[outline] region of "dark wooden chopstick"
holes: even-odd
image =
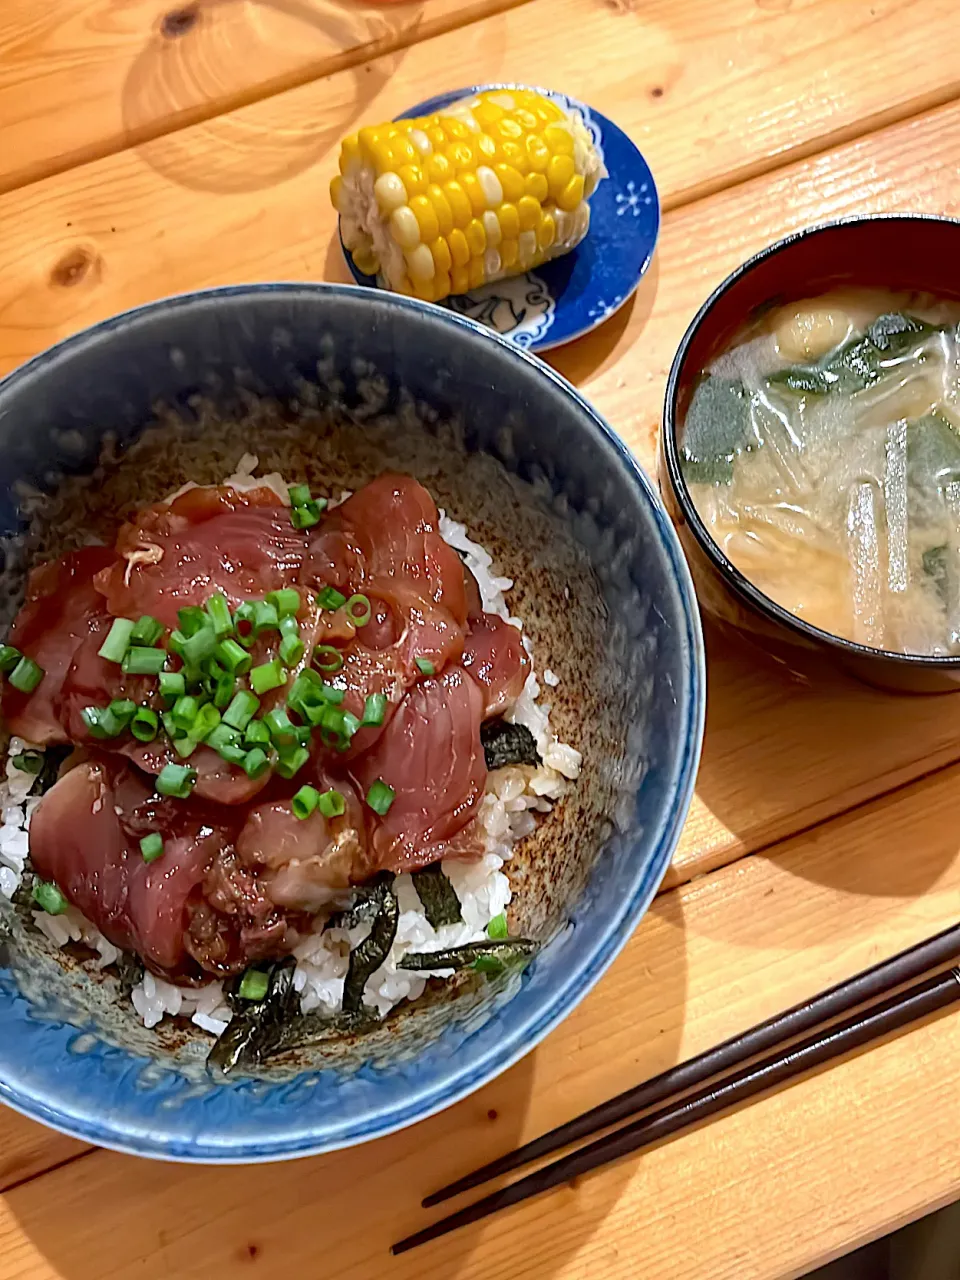
[[[744,1068],[693,1094],[639,1119],[485,1197],[393,1245],[392,1253],[400,1254],[517,1203],[522,1202],[670,1136],[809,1071],[921,1019],[960,1000],[960,969],[954,968],[923,981],[763,1059]]]
[[[421,1202],[427,1208],[602,1131],[677,1094],[683,1093],[710,1079],[809,1031],[960,956],[960,926],[954,926],[832,987],[808,1001],[803,1002],[601,1104],[436,1191]]]

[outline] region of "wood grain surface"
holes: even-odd
[[[405,1132],[344,1153],[272,1167],[193,1169],[96,1152],[9,1191],[0,1201],[0,1274],[13,1280],[193,1280],[311,1273],[322,1256],[324,1273],[350,1280],[485,1280],[508,1260],[517,1280],[747,1280],[795,1275],[960,1193],[960,1098],[951,1066],[960,1050],[960,1017],[948,1015],[562,1191],[396,1260],[386,1253],[390,1242],[429,1219],[418,1200],[437,1185],[648,1076],[954,922],[960,900],[960,844],[955,817],[960,768],[952,768],[810,833],[661,896],[597,990],[534,1053],[471,1099]]]

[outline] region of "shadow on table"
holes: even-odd
[[[747,853],[758,850],[795,874],[830,887],[873,896],[917,895],[932,886],[957,854],[957,840],[946,838],[938,848],[899,849],[899,856],[874,859],[866,870],[863,859],[846,858],[835,825],[823,843],[823,856],[809,856],[809,836],[805,836],[804,858],[796,857],[796,845],[776,843],[832,818],[838,823],[855,822],[863,816],[835,817],[960,756],[959,700],[949,695],[921,697],[886,693],[868,687],[839,672],[826,673],[814,683],[793,676],[749,645],[707,623],[705,633],[708,661],[708,705],[704,750],[696,788],[699,799]],[[738,853],[728,848],[718,856],[718,862],[731,862]]]
[[[137,154],[165,178],[190,189],[218,193],[244,193],[274,186],[309,168],[352,129],[402,62],[406,50],[399,49],[338,75],[336,100],[324,99],[320,114],[302,99],[292,110],[288,98],[273,109],[268,101],[256,111],[240,110],[249,103],[317,78],[318,67],[351,50],[392,43],[407,36],[421,21],[423,5],[414,3],[383,9],[341,0],[197,0],[179,5],[173,0],[169,11],[159,22],[127,76],[122,93],[123,129],[134,141],[171,128],[177,130],[138,144]],[[311,199],[327,200],[326,189],[312,194]]]

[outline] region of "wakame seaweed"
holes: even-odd
[[[502,719],[493,719],[482,723],[481,736],[487,770],[493,770],[512,765],[527,765],[536,766],[542,763],[533,734],[526,726],[509,723]]]
[[[286,1024],[300,1017],[299,994],[294,986],[295,960],[289,957],[271,968],[267,993],[262,1001],[237,1003],[233,1018],[208,1055],[207,1064],[226,1074],[238,1067],[250,1067],[258,1065],[280,1049]]]
[[[801,393],[818,395],[836,392],[851,394],[864,389],[881,379],[886,371],[885,363],[915,349],[929,334],[940,331],[937,327],[904,313],[890,313],[878,317],[863,336],[851,339],[813,365],[787,367],[769,376],[769,383]]]
[[[390,951],[396,935],[399,918],[399,906],[392,887],[393,875],[380,875],[369,888],[376,903],[376,911],[369,935],[351,951],[343,990],[342,1007],[345,1014],[358,1014],[361,1008],[364,988],[368,979],[383,963]]]
[[[910,485],[923,492],[935,490],[960,479],[960,434],[944,416],[934,411],[911,423],[907,430],[907,472]]]
[[[685,418],[682,442],[683,471],[688,482],[729,484],[732,479],[734,457],[750,446],[752,431],[750,398],[741,381],[707,374],[695,389]]]
[[[412,874],[412,879],[429,924],[435,929],[444,926],[462,922],[461,905],[453,886],[443,871],[440,863],[436,862]]]
[[[512,938],[507,940],[471,943],[458,947],[423,953],[408,953],[397,962],[397,968],[426,972],[451,968],[458,970],[472,968],[493,973],[495,964],[498,971],[527,959],[537,951],[539,945],[528,939]]]

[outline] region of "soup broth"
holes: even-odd
[[[960,304],[921,295],[860,290],[833,293],[769,312],[751,322],[702,374],[687,411],[681,443],[682,468],[695,507],[724,555],[762,592],[799,618],[830,633],[874,648],[926,655],[960,654]]]

